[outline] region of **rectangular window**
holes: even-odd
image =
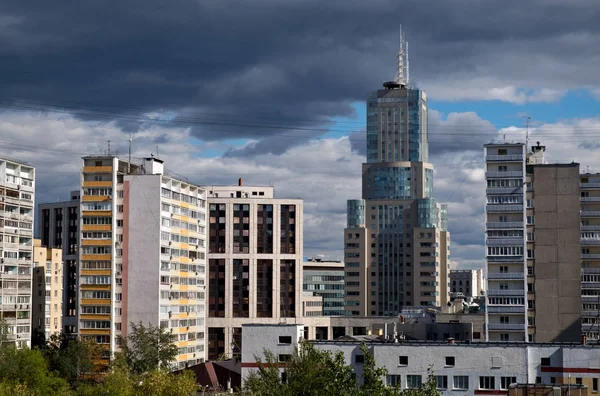
[[[397,363],[401,366],[407,366],[408,364],[408,356],[399,356],[399,363]]]
[[[544,357],[542,358],[541,359],[541,365],[544,366],[549,366],[551,365],[550,360],[550,358],[548,357]]]
[[[412,389],[417,389],[421,387],[422,380],[422,376],[420,375],[407,375],[407,388]]]
[[[279,336],[279,344],[288,344],[288,345],[292,343],[292,337],[290,336]]]
[[[454,376],[453,379],[453,389],[456,390],[465,390],[469,389],[469,377],[467,376]]]
[[[455,357],[453,356],[448,356],[445,358],[445,362],[446,366],[454,366],[455,364]]]
[[[495,377],[491,376],[480,376],[479,379],[479,388],[482,389],[491,389],[489,390],[495,389]]]
[[[386,374],[386,385],[392,387],[401,387],[401,375],[392,375],[388,374],[387,376]]]
[[[592,381],[592,391],[594,392],[598,392],[598,378],[593,378]]]
[[[512,384],[517,383],[517,381],[516,377],[501,377],[501,389],[508,389],[509,385]]]
[[[290,361],[292,356],[289,354],[281,354],[277,356],[279,357],[278,358],[279,362],[288,362]]]
[[[355,355],[355,363],[360,364],[364,363],[364,355]]]
[[[447,389],[448,387],[448,378],[447,376],[437,375],[439,376],[435,376],[436,384],[436,388],[439,390]]]

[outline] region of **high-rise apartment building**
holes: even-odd
[[[0,158],[0,306],[0,317],[6,322],[8,333],[8,341],[13,342],[19,347],[31,346],[32,279],[33,263],[33,238],[35,171],[33,167],[21,162]]]
[[[38,205],[37,222],[37,235],[41,241],[41,246],[61,249],[64,265],[63,269],[62,304],[62,331],[66,334],[75,334],[77,330],[77,320],[78,298],[77,286],[78,276],[79,213],[80,199],[80,190],[70,192],[70,200],[57,202],[46,203]]]
[[[488,287],[487,292],[487,339],[491,341],[521,341],[538,342],[579,341],[581,300],[580,293],[580,239],[579,164],[545,164],[543,156],[546,147],[537,145],[529,153],[524,143],[497,143],[485,145],[486,175],[486,252]]]
[[[484,283],[483,269],[466,269],[464,270],[451,270],[449,275],[450,283],[450,292],[452,296],[455,293],[461,293],[468,301],[472,301],[475,298],[485,295],[486,284]]]
[[[600,341],[600,327],[600,174],[585,173],[580,175],[581,228],[581,259],[582,267],[581,272],[582,326],[582,333],[590,340]]]
[[[208,359],[213,360],[223,356],[238,355],[241,348],[241,334],[242,324],[253,323],[276,323],[302,315],[302,288],[301,277],[303,242],[303,201],[299,199],[275,199],[273,187],[242,186],[241,178],[237,186],[207,186],[209,207],[208,313],[207,321],[209,346]]]
[[[348,200],[348,221],[344,240],[346,313],[352,315],[398,315],[404,306],[437,307],[445,305],[448,300],[448,273],[449,235],[447,228],[447,207],[433,199],[433,165],[428,162],[428,106],[425,91],[408,87],[407,47],[402,34],[396,81],[384,83],[383,88],[371,94],[367,101],[367,162],[362,165],[362,200]]]
[[[323,310],[322,315],[327,316],[341,316],[345,315],[344,302],[344,263],[341,261],[333,261],[323,260],[319,258],[312,258],[304,261],[302,270],[303,276],[303,292],[322,297],[322,304]]]
[[[37,331],[39,336],[43,335],[46,340],[53,334],[62,332],[63,306],[63,268],[62,249],[56,248],[49,248],[42,246],[41,239],[34,239],[33,262],[34,260],[32,295],[32,334]]]
[[[79,252],[80,271],[79,282],[79,332],[82,337],[92,338],[105,347],[107,360],[118,347],[117,336],[127,336],[131,323],[166,327],[174,334],[179,351],[176,367],[181,368],[204,360],[205,272],[206,192],[200,187],[164,174],[163,161],[156,158],[147,158],[141,166],[135,166],[112,156],[90,156],[83,158],[82,187],[80,212],[81,248]]]

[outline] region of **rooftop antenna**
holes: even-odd
[[[111,151],[110,145],[111,141],[111,140],[106,141],[108,142],[108,150],[107,152],[109,156]]]
[[[159,149],[157,144],[156,149],[157,153],[156,158],[159,158]]]
[[[525,143],[527,149],[529,142],[529,120],[532,118],[529,116],[522,116],[522,118],[525,118],[526,122],[526,136]]]
[[[409,73],[408,50],[408,44],[405,39],[405,35],[400,24],[400,35],[399,33],[400,45],[398,55],[398,59],[397,70],[396,75],[394,81],[398,84],[402,85],[407,86],[409,82]]]
[[[129,153],[128,160],[128,174],[132,173],[131,172],[131,160],[132,142],[132,136],[130,132],[129,137],[129,150],[128,155]]]

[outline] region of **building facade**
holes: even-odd
[[[447,230],[447,207],[433,199],[433,165],[428,162],[428,110],[427,97],[424,91],[408,87],[399,66],[397,81],[384,83],[384,88],[372,93],[367,100],[367,162],[362,165],[362,200],[349,200],[347,226],[344,232],[344,244],[346,312],[350,315],[396,315],[401,312],[403,306],[439,307],[447,303],[448,297],[448,274],[449,234]]]
[[[33,261],[34,261],[32,288],[32,335],[36,332],[47,340],[49,339],[51,335],[60,333],[63,329],[62,323],[63,315],[63,268],[62,249],[56,249],[43,247],[40,239],[34,239]]]
[[[80,190],[70,192],[70,200],[58,202],[46,203],[38,205],[38,215],[37,234],[43,247],[61,249],[64,263],[63,283],[62,320],[63,326],[62,331],[66,334],[77,334],[77,321],[78,299],[77,286],[79,265],[78,264],[79,224]]]
[[[302,307],[303,200],[297,199],[275,199],[273,187],[242,186],[241,178],[237,186],[218,186],[208,187],[209,214],[208,279],[208,309],[207,322],[209,342],[208,359],[213,360],[223,356],[238,355],[241,348],[241,334],[242,324],[252,322],[276,323],[302,316]]]
[[[486,285],[485,283],[482,269],[468,269],[466,270],[450,270],[449,276],[450,284],[450,291],[451,295],[454,293],[461,293],[467,301],[471,301],[475,298],[485,295]]]
[[[175,335],[179,353],[177,357],[176,369],[201,362],[205,359],[204,336],[206,251],[205,246],[206,224],[206,192],[201,187],[164,175],[163,160],[148,157],[140,167],[111,156],[83,157],[82,188],[80,212],[81,246],[78,259],[81,264],[79,280],[79,332],[82,337],[94,339],[106,348],[106,364],[118,346],[118,336],[126,337],[133,323],[166,327]]]
[[[7,159],[0,158],[0,237],[1,241],[0,268],[0,315],[7,325],[8,337],[8,342],[14,342],[18,347],[31,346],[32,283],[33,261],[33,233],[34,211],[35,169],[27,164]]]
[[[582,332],[589,340],[600,341],[600,222],[600,174],[583,173],[580,178],[581,225],[581,267]]]
[[[571,383],[574,389],[583,384],[592,392],[598,392],[598,381],[600,377],[600,366],[599,347],[590,345],[554,343],[485,343],[368,341],[367,346],[374,358],[376,365],[387,369],[386,384],[390,386],[398,386],[402,389],[417,388],[427,380],[428,370],[432,368],[439,392],[443,395],[507,395],[512,384],[537,384],[540,388],[548,384],[555,384],[559,387]],[[271,351],[284,362],[303,338],[302,325],[250,325],[244,326],[244,344],[249,346],[242,352],[242,380],[246,379],[250,372],[258,368],[255,356],[262,356],[265,349]],[[346,364],[352,366],[360,383],[364,361],[360,340],[342,341],[311,341],[316,348],[344,354]],[[285,371],[285,365],[281,364],[280,371]],[[568,386],[561,389],[567,390]]]
[[[580,336],[580,251],[579,164],[545,164],[543,158],[544,146],[534,146],[529,154],[524,143],[501,143],[485,145],[486,171],[486,252],[488,287],[487,292],[487,339],[491,341],[519,341],[540,342],[577,341]]]
[[[315,258],[305,260],[302,267],[303,287],[304,292],[322,297],[323,315],[328,316],[334,316],[345,315],[344,302],[344,263],[340,261],[329,261]]]

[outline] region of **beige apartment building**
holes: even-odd
[[[105,363],[109,362],[113,352],[118,349],[118,336],[127,336],[131,322],[165,327],[175,335],[179,352],[175,369],[202,362],[205,358],[204,338],[206,253],[205,248],[206,222],[206,193],[203,188],[165,174],[163,161],[154,157],[146,158],[141,165],[134,165],[113,156],[90,156],[83,158],[82,183],[80,207],[79,294],[79,308],[78,313],[79,333],[82,337],[93,339],[106,348]]]
[[[488,287],[487,292],[487,340],[492,341],[577,342],[580,338],[580,315],[581,307],[580,284],[580,221],[579,164],[545,164],[544,159],[545,146],[533,146],[530,153],[524,143],[495,143],[485,145],[486,171],[486,252]]]
[[[239,355],[241,347],[241,330],[244,323],[278,323],[284,321],[293,321],[308,308],[311,313],[315,310],[314,301],[307,307],[302,305],[303,200],[274,198],[274,187],[243,186],[241,178],[236,186],[215,186],[205,187],[208,191],[209,215],[208,270],[208,311],[207,315],[208,341],[208,359],[213,360],[225,356]],[[322,311],[322,306],[317,308]]]
[[[0,158],[0,317],[6,322],[8,333],[8,341],[20,347],[31,346],[32,283],[33,261],[33,240],[35,169],[31,166],[21,162]]]
[[[33,274],[33,286],[32,297],[33,301],[32,310],[32,333],[37,332],[42,335],[42,333],[47,341],[52,334],[57,334],[62,331],[63,305],[63,268],[62,249],[43,247],[40,239],[34,239],[34,248],[33,259],[34,263]]]

